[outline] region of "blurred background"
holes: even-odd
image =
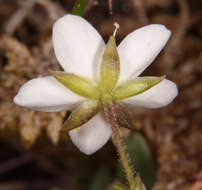
[[[21,85],[30,79],[48,74],[48,68],[59,71],[59,67],[53,51],[51,35],[53,22],[66,13],[70,13],[75,1],[71,0],[0,0],[0,190],[111,190],[111,185],[124,179],[122,171],[117,160],[117,153],[111,141],[96,153],[90,156],[86,156],[79,152],[66,135],[59,132],[67,113],[47,113],[33,111],[14,105],[13,98]],[[179,90],[179,95],[170,105],[164,108],[152,110],[139,108],[130,111],[133,119],[131,123],[132,129],[130,130],[123,128],[123,134],[131,156],[131,161],[139,171],[149,190],[201,190],[202,186],[202,0],[113,0],[113,15],[109,15],[108,0],[90,0],[83,16],[101,33],[106,42],[114,29],[113,22],[118,22],[121,26],[116,36],[118,44],[129,33],[139,27],[152,23],[162,23],[172,30],[172,35],[166,47],[154,62],[142,75],[164,76],[178,84]]]

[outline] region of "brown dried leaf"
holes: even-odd
[[[51,113],[50,118],[51,116],[51,120],[48,125],[46,129],[47,131],[48,136],[49,136],[53,143],[53,144],[57,144],[59,140],[61,132],[60,134],[60,132],[62,128],[63,124],[63,117],[60,117],[63,115],[60,113]]]
[[[35,116],[35,111],[30,111],[24,110],[20,115],[20,125],[19,123],[20,128],[20,132],[23,143],[23,144],[26,148],[30,148],[33,144],[41,132],[41,126],[39,120],[39,119],[36,114]]]

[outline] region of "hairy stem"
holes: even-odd
[[[117,121],[114,109],[114,104],[112,103],[108,103],[104,105],[104,112],[109,123],[110,123],[112,130],[114,141],[118,151],[120,158],[122,164],[126,175],[126,177],[130,186],[130,188],[134,187],[136,182],[135,183],[135,179],[131,165],[130,166],[128,155],[126,151],[125,146],[123,142],[123,140],[120,133],[118,121]]]

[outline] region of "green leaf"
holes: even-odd
[[[100,89],[101,89],[103,93],[110,93],[115,87],[117,83],[119,77],[120,71],[120,63],[118,53],[114,36],[111,36],[108,42],[104,53],[101,67],[100,80]]]
[[[123,185],[113,185],[114,190],[130,190],[127,188]]]
[[[142,77],[129,81],[122,85],[117,87],[117,89],[115,89],[114,95],[115,99],[122,99],[127,98],[140,94],[156,85],[160,82],[166,77],[164,76],[162,77]]]
[[[130,136],[129,137],[126,141],[126,146],[131,159],[131,164],[133,164],[136,171],[138,171],[142,180],[145,185],[147,189],[147,190],[151,190],[152,188],[153,183],[155,182],[156,176],[155,170],[154,168],[154,164],[151,152],[147,143],[144,138],[140,133],[137,133]],[[123,182],[125,181],[124,172],[123,174],[120,164],[118,168],[120,178]]]
[[[110,174],[110,172],[108,168],[102,168],[98,170],[95,174],[92,180],[92,184],[90,186],[89,190],[103,190],[105,189],[111,184],[112,178]]]
[[[76,109],[73,111],[72,112],[66,121],[65,120],[64,127],[63,131],[68,131],[73,129],[79,127],[88,121],[95,115],[96,115],[99,110],[99,102],[95,101],[87,101],[82,104]]]
[[[74,74],[58,71],[49,71],[56,79],[69,89],[77,94],[81,95],[81,96],[89,98],[98,99],[100,96],[100,92],[98,89],[98,88],[94,82],[89,79],[85,77],[78,76]]]
[[[82,15],[83,13],[87,4],[88,4],[88,0],[76,0],[76,1],[72,10],[72,14],[77,15],[83,16]]]

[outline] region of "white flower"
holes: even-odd
[[[101,67],[101,63],[106,46],[102,38],[96,30],[80,16],[66,15],[56,22],[53,27],[53,41],[55,53],[58,60],[65,72],[92,79],[96,85],[99,80],[99,72]],[[138,77],[153,61],[165,45],[170,36],[170,32],[165,26],[157,24],[152,24],[138,29],[126,36],[118,47],[118,52],[120,59],[120,71],[118,79],[118,85],[133,79],[139,80],[142,77]],[[74,89],[70,90],[52,76],[47,76],[34,79],[29,81],[22,86],[13,101],[18,105],[30,108],[35,110],[49,112],[57,112],[78,109],[80,105],[88,108],[89,96],[81,96],[82,93],[75,93]],[[88,122],[81,122],[83,125],[78,129],[74,129],[68,132],[72,141],[80,150],[86,154],[91,154],[95,152],[103,146],[108,141],[111,136],[111,128],[105,120],[101,112],[97,112],[93,103],[91,101],[90,106],[95,112],[95,116],[89,118]],[[135,96],[129,96],[125,99],[121,98],[122,102],[130,106],[141,106],[147,108],[157,108],[165,106],[171,102],[175,98],[178,93],[176,84],[166,79],[161,79],[157,83],[146,90],[142,91]]]

